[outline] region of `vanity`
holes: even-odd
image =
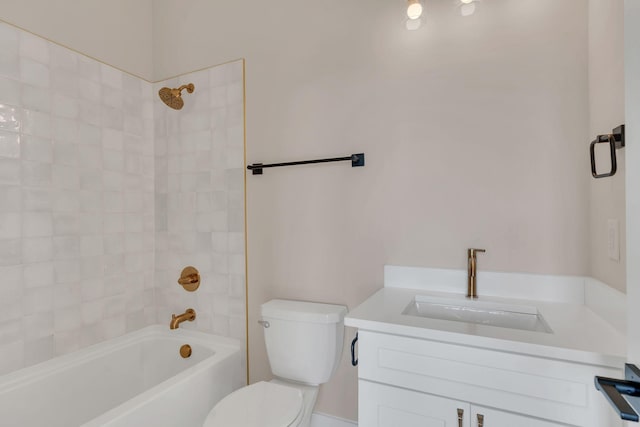
[[[482,272],[478,276],[478,300],[465,298],[465,271],[386,266],[384,287],[350,312],[344,324],[358,329],[359,425],[365,427],[596,427],[621,426],[622,422],[594,387],[594,375],[620,378],[626,357],[625,335],[602,318],[594,309],[584,304],[589,280],[582,278]]]

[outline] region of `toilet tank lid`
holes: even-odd
[[[322,323],[326,324],[343,322],[345,316],[347,312],[347,307],[340,305],[329,304],[310,302],[287,300],[275,299],[261,305],[261,315],[265,317],[284,320],[299,321],[313,323]]]

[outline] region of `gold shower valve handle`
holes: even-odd
[[[195,267],[187,266],[182,271],[180,277],[177,282],[188,292],[193,292],[199,288],[200,282],[200,276],[198,271]]]

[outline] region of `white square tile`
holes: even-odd
[[[102,169],[102,151],[101,147],[97,145],[93,145],[81,144],[78,148],[78,165],[80,168],[91,169]]]
[[[0,130],[10,132],[19,132],[21,128],[23,118],[22,120],[21,116],[23,114],[19,108],[10,105],[0,104]]]
[[[114,192],[121,192],[124,187],[124,183],[125,175],[121,172],[105,170],[103,173],[103,189],[105,190],[105,194],[110,198],[117,197],[112,194]],[[105,209],[109,212],[122,212],[122,200],[115,200],[119,204],[113,205],[114,200],[111,199],[108,202],[106,197],[105,200]]]
[[[76,167],[72,166],[54,164],[52,167],[52,179],[53,187],[58,189],[79,190],[80,186],[78,169]]]
[[[210,87],[226,86],[227,82],[227,71],[225,65],[217,66],[209,69],[209,81]]]
[[[22,220],[22,235],[25,237],[51,237],[53,234],[53,220],[51,212],[24,212]]]
[[[54,116],[56,116],[76,120],[79,116],[79,106],[78,102],[74,99],[70,97],[63,95],[59,93],[54,93],[52,100],[51,111]]]
[[[19,159],[21,152],[20,139],[20,134],[11,132],[0,131],[0,157]]]
[[[77,82],[79,95],[81,99],[88,101],[92,103],[97,104],[101,102],[102,92],[102,85],[94,81],[88,79],[80,78]]]
[[[32,341],[51,336],[54,332],[53,325],[53,312],[45,312],[43,313],[35,313],[24,317],[22,322],[24,330],[24,337],[25,341]]]
[[[20,79],[20,63],[17,46],[7,46],[0,50],[0,75],[14,79]]]
[[[51,116],[47,113],[40,112],[32,110],[23,109],[21,114],[22,122],[22,130],[24,134],[38,136],[48,138],[52,137],[52,125]]]
[[[50,312],[53,310],[53,286],[47,287],[29,288],[24,290],[23,307],[25,315]]]
[[[240,105],[243,103],[244,91],[243,84],[240,80],[236,82],[231,83],[227,86],[227,90],[226,105]]]
[[[80,266],[77,259],[71,259],[67,260],[58,260],[54,261],[54,269],[55,283],[58,284],[71,283],[80,281],[81,277],[80,272]],[[55,257],[55,251],[54,254]]]
[[[54,272],[53,263],[49,262],[42,263],[37,263],[25,265],[23,273],[24,281],[26,288],[32,288],[53,286],[54,282]]]
[[[58,68],[54,65],[52,65],[52,69],[50,70],[51,88],[52,91],[65,94],[74,98],[78,96],[79,92],[78,84],[79,78],[77,72],[62,67]]]
[[[28,85],[23,85],[22,90],[22,106],[28,109],[47,113],[51,112],[52,106],[52,99],[50,90],[47,88]]]
[[[120,71],[110,66],[103,64],[100,65],[101,71],[101,80],[102,84],[115,89],[122,90],[123,88],[123,72]]]
[[[80,283],[68,283],[66,284],[59,284],[54,286],[54,311],[74,307],[79,307],[82,302],[81,287]]]
[[[95,191],[80,191],[80,212],[85,213],[95,213],[102,212],[103,206],[102,196],[101,192]],[[95,231],[97,232],[101,230],[101,227],[98,227]]]
[[[20,213],[14,213],[0,213],[0,239],[19,239],[22,235],[22,217]]]
[[[29,58],[44,64],[48,64],[50,59],[50,52],[49,48],[50,44],[44,39],[24,31],[20,31],[19,53],[21,56]]]
[[[22,204],[22,192],[20,187],[16,186],[0,186],[0,212],[20,212]]]
[[[74,213],[53,213],[54,227],[54,236],[64,236],[77,235],[79,232],[79,227],[78,214]]]
[[[42,87],[50,87],[50,74],[48,65],[41,63],[25,57],[20,58],[20,78],[23,83],[29,84]]]
[[[79,119],[85,123],[90,124],[96,126],[101,126],[102,122],[102,109],[100,105],[96,103],[84,100],[79,100],[79,107],[80,111],[79,115]]]
[[[14,342],[0,345],[0,375],[12,372],[21,368],[24,366],[25,357],[24,342],[21,341]]]
[[[80,122],[78,124],[78,142],[82,145],[88,145],[99,146],[102,142],[102,128],[89,124]]]
[[[101,72],[100,63],[90,58],[86,57],[82,55],[78,55],[78,72],[80,76],[95,82],[101,82]]]
[[[81,311],[79,306],[75,306],[67,308],[60,309],[54,310],[54,327],[56,335],[60,332],[72,331],[78,328],[78,326],[82,324],[82,318]]]
[[[50,52],[50,64],[52,68],[57,68],[62,69],[73,72],[77,72],[78,64],[78,57],[79,55],[68,49],[58,45],[52,44],[49,46]]]
[[[103,273],[103,261],[101,255],[89,256],[84,255],[81,259],[81,284],[87,280],[102,279]],[[102,252],[103,252],[102,248],[95,248]]]
[[[53,145],[53,160],[55,164],[62,165],[67,165],[75,167],[78,163],[78,146],[77,144],[59,141],[55,141]]]
[[[24,211],[31,212],[49,212],[52,208],[52,204],[50,192],[48,189],[32,188],[24,188],[22,191],[22,203]]]
[[[52,136],[55,141],[68,144],[71,143],[75,144],[79,142],[79,135],[80,123],[76,120],[69,119],[61,117],[52,117]]]
[[[6,159],[0,158],[0,185],[20,185],[21,181],[21,162],[17,159]]]
[[[79,200],[80,196],[78,191],[68,190],[56,190],[52,193],[53,211],[56,212],[79,212]]]
[[[76,236],[53,236],[54,259],[58,260],[71,259],[76,259],[80,256],[79,245],[79,238]]]
[[[53,260],[53,243],[51,237],[42,237],[38,238],[26,238],[22,240],[22,259],[24,263],[35,263],[49,261]]]
[[[44,163],[51,163],[53,159],[53,152],[52,143],[50,139],[41,138],[27,135],[23,137],[20,145],[22,150],[21,157],[26,160]]]
[[[26,186],[37,187],[50,187],[52,184],[52,173],[51,164],[24,161],[22,164],[22,184]],[[0,183],[3,183],[3,171],[8,171],[8,165],[2,165],[3,161],[0,159]],[[17,174],[12,176],[13,180],[7,183],[20,183],[20,175]]]
[[[10,105],[15,106],[19,106],[21,103],[21,87],[20,83],[16,80],[0,76],[0,93],[2,94],[0,102]]]
[[[49,335],[38,339],[25,341],[24,346],[24,353],[25,351],[24,360],[25,366],[29,366],[46,361],[54,357],[54,342],[53,335]]]
[[[80,329],[76,329],[68,331],[57,331],[54,337],[54,346],[56,355],[62,355],[70,353],[76,351],[80,349]]]

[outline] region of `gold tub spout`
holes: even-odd
[[[170,324],[170,328],[171,330],[179,328],[180,324],[185,321],[193,321],[196,317],[196,313],[194,309],[188,308],[185,313],[178,315],[173,314]]]

